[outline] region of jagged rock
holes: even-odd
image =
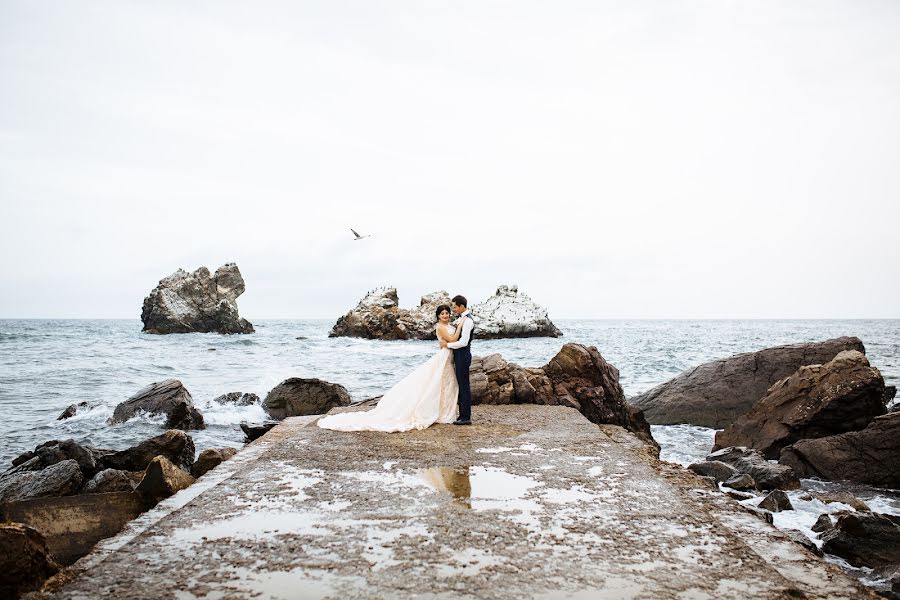
[[[728,488],[724,489],[726,490],[722,490],[726,495],[739,501],[751,499],[757,497],[757,495],[753,493],[749,492],[743,492]],[[761,514],[767,512],[760,510]],[[751,507],[755,509],[757,507]]]
[[[781,490],[776,489],[772,491],[760,502],[759,507],[774,513],[794,509],[787,495]]]
[[[91,494],[106,493],[122,491],[133,491],[135,484],[128,472],[115,469],[104,469],[98,473],[83,485],[80,493],[85,494]]]
[[[23,524],[6,522],[0,524],[0,598],[17,598],[22,594],[39,589],[44,581],[62,568],[51,555],[43,535],[39,531]]]
[[[572,343],[567,343],[548,364],[540,368],[523,368],[513,363],[508,363],[498,354],[473,358],[470,374],[473,404],[539,404],[569,406],[578,410],[594,423],[617,425],[627,429],[658,450],[659,447],[653,439],[649,427],[641,412],[628,405],[619,381],[619,371],[604,359],[595,347]]]
[[[896,396],[897,389],[896,386],[891,386],[885,385],[884,390],[883,398],[883,402],[886,406],[892,402]]]
[[[136,490],[158,500],[166,498],[185,488],[189,487],[196,479],[176,466],[163,456],[156,456],[148,465],[145,471],[144,476]]]
[[[688,466],[688,469],[702,476],[710,477],[716,482],[724,482],[739,473],[733,466],[719,461],[705,461],[707,462],[694,463]]]
[[[423,340],[435,339],[434,329],[436,321],[435,310],[441,304],[450,305],[450,295],[445,291],[439,291],[423,296],[418,307],[411,309],[403,309],[399,307],[399,301],[396,288],[379,288],[368,293],[353,310],[339,318],[329,334],[330,337],[357,337],[369,339],[396,340],[418,339]]]
[[[852,481],[876,486],[896,489],[900,487],[900,412],[892,412],[876,418],[863,430],[814,439],[802,440],[782,450],[779,462],[794,469],[800,477]]]
[[[798,530],[790,529],[786,529],[781,531],[782,534],[799,544],[817,556],[821,557],[823,554],[822,550],[809,538]]]
[[[224,448],[210,448],[202,451],[197,460],[192,466],[191,473],[194,478],[198,478],[233,456],[238,452],[235,448],[226,447]]]
[[[76,460],[68,459],[51,465],[39,471],[30,471],[7,473],[0,477],[0,502],[10,502],[32,498],[65,496],[75,494],[81,488],[84,478],[81,470]]]
[[[264,423],[255,423],[241,422],[240,427],[244,433],[248,442],[251,442],[261,437],[278,424],[276,422]]]
[[[714,449],[730,446],[746,446],[760,450],[767,459],[777,459],[782,448],[803,439],[816,438],[862,429],[876,417],[886,412],[883,402],[884,381],[878,369],[871,367],[865,356],[857,351],[844,351],[824,365],[810,365],[801,367],[796,373],[772,386],[765,397],[755,404],[749,413],[737,418],[734,423],[716,434]]]
[[[181,269],[160,281],[158,286],[144,300],[141,317],[144,325],[143,331],[156,334],[200,332],[235,333],[254,333],[253,325],[239,316],[236,300],[245,290],[244,281],[237,266],[233,263],[227,263],[219,268],[213,276],[206,267],[200,267],[191,274]]]
[[[222,395],[215,398],[213,401],[222,404],[232,404],[238,406],[248,406],[259,402],[259,396],[253,393],[230,392]]]
[[[834,527],[831,517],[827,514],[823,513],[817,519],[815,523],[811,528],[812,531],[818,533],[822,533],[831,529]]]
[[[76,415],[80,408],[86,408],[90,405],[87,401],[83,401],[78,403],[69,405],[60,415],[56,420],[62,420],[70,418]]]
[[[314,378],[307,379],[301,378],[289,378],[278,385],[268,393],[263,403],[263,407],[270,416],[275,419],[281,419],[292,416],[313,415],[324,414],[334,407],[351,405],[351,397],[343,386]]]
[[[400,308],[396,288],[380,288],[367,294],[356,307],[338,320],[329,335],[333,337],[342,336],[389,340],[404,340],[409,339],[434,340],[435,310],[441,304],[450,304],[450,295],[445,291],[437,291],[422,297],[419,306],[409,310]],[[562,334],[549,319],[545,309],[537,305],[525,294],[519,294],[516,286],[500,286],[494,295],[483,302],[469,306],[477,324],[475,332],[476,339],[516,338],[525,337],[558,337]]]
[[[534,303],[528,295],[519,293],[517,286],[500,285],[492,297],[470,307],[477,324],[476,335],[478,339],[488,339],[534,337],[559,337],[563,334],[550,320],[546,309]]]
[[[652,389],[631,399],[630,403],[642,409],[651,424],[664,425],[684,423],[719,429],[729,426],[738,417],[750,411],[754,404],[762,398],[773,384],[797,371],[801,366],[827,363],[841,351],[853,349],[864,353],[863,343],[856,337],[843,337],[816,343],[805,343],[774,347],[751,353],[745,353],[699,365]]]
[[[189,473],[194,460],[195,446],[192,438],[181,430],[173,429],[162,434],[148,439],[133,447],[104,456],[100,460],[104,467],[128,471],[144,471],[151,461],[157,456],[162,456]]]
[[[723,485],[737,491],[746,491],[756,489],[757,485],[753,477],[746,473],[738,473],[723,482]]]
[[[153,383],[142,389],[125,401],[116,406],[113,414],[107,423],[112,424],[124,422],[142,412],[153,415],[158,414],[165,414],[167,418],[165,426],[170,429],[174,428],[188,430],[205,428],[204,420],[202,414],[194,407],[191,395],[178,379],[169,379],[158,383]]]
[[[76,460],[83,475],[87,479],[93,476],[99,468],[98,463],[98,458],[107,452],[88,445],[82,445],[70,439],[65,441],[53,440],[43,443],[36,447],[34,451],[22,454],[13,461],[13,467],[5,473],[12,473],[30,471],[39,471],[47,467],[65,460]]]
[[[865,502],[854,496],[850,493],[845,491],[832,491],[828,492],[812,492],[811,497],[819,500],[827,504],[834,503],[840,503],[849,506],[855,510],[865,512],[871,512],[870,508]]]
[[[853,566],[875,568],[900,564],[900,517],[875,513],[846,513],[839,516],[834,528],[822,534],[822,551],[843,558]]]
[[[746,473],[752,476],[760,490],[780,489],[784,490],[799,489],[800,485],[799,479],[792,469],[783,465],[767,461],[759,451],[742,447],[729,447],[714,452],[706,457],[706,461],[720,461],[735,467],[739,473]]]

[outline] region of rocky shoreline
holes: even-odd
[[[714,369],[702,365],[654,389],[637,406],[626,401],[617,370],[593,347],[568,343],[543,367],[521,367],[496,354],[473,358],[471,374],[474,405],[543,405],[575,408],[595,425],[623,427],[643,441],[652,457],[660,452],[641,407],[658,416],[648,398],[660,402],[676,396],[666,389],[685,389],[684,380],[693,377],[690,393],[704,401],[696,419],[708,423],[711,415],[729,414],[729,426],[718,434],[706,460],[688,467],[712,487],[744,505],[745,509],[771,524],[775,514],[793,510],[785,492],[797,493],[801,477],[853,481],[898,489],[900,412],[886,412],[895,392],[867,360],[860,339],[842,338],[821,343],[780,347],[712,362]],[[204,428],[204,419],[181,381],[172,379],[148,385],[117,406],[109,424],[121,423],[141,413],[164,415],[166,431],[128,449],[116,451],[80,444],[72,440],[52,440],[18,456],[8,470],[0,474],[0,501],[5,519],[25,522],[3,525],[0,547],[20,548],[19,555],[30,557],[20,590],[35,589],[42,577],[79,556],[65,551],[66,541],[52,533],[45,540],[38,528],[28,529],[28,516],[58,499],[58,511],[77,503],[80,511],[91,505],[90,495],[107,497],[121,507],[94,539],[110,536],[136,515],[188,486],[236,453],[234,448],[211,448],[197,456],[189,431]],[[821,515],[817,539],[796,538],[812,552],[839,556],[853,565],[874,569],[888,579],[900,580],[900,565],[893,554],[878,550],[886,544],[900,544],[900,519],[874,512],[854,498],[841,498],[845,511]],[[262,400],[254,394],[231,392],[217,397],[216,402],[240,405],[259,404],[271,418],[268,423],[242,425],[249,442],[266,433],[277,421],[291,416],[318,415],[352,406],[353,401],[344,386],[314,378],[291,378],[279,383]],[[715,401],[723,382],[696,374],[714,371],[727,380],[727,390],[748,399],[772,373],[789,373],[768,386],[761,397],[752,403],[742,400],[745,412],[737,415],[732,395],[719,400],[728,407],[720,410]],[[71,405],[59,418],[68,418],[89,406]],[[712,390],[703,389],[705,379]]]

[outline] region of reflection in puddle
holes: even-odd
[[[512,474],[500,469],[476,466],[478,467],[439,467],[420,470],[419,475],[429,486],[439,491],[449,492],[457,502],[467,507],[476,509],[497,508],[496,500],[520,500],[526,496],[530,489],[544,484],[531,478]]]

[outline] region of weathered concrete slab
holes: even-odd
[[[211,598],[387,598],[867,598],[869,592],[727,498],[704,488],[701,480],[685,470],[656,462],[635,438],[620,428],[594,426],[575,410],[556,406],[476,406],[474,427],[437,426],[408,434],[342,433],[318,429],[310,418],[289,419],[184,491],[144,515],[121,534],[101,544],[54,583],[46,597]]]
[[[111,493],[29,499],[0,505],[0,518],[5,521],[12,521],[26,524],[40,531],[46,540],[48,548],[60,564],[69,564],[88,553],[99,540],[115,535],[129,522],[152,506],[152,502],[139,493],[131,492],[115,492]]]

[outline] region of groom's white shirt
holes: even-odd
[[[447,343],[447,347],[451,349],[458,349],[467,346],[469,342],[471,334],[474,328],[474,322],[472,318],[469,318],[464,321],[459,341]],[[466,310],[460,316],[460,318],[464,318],[470,314],[470,311]]]

